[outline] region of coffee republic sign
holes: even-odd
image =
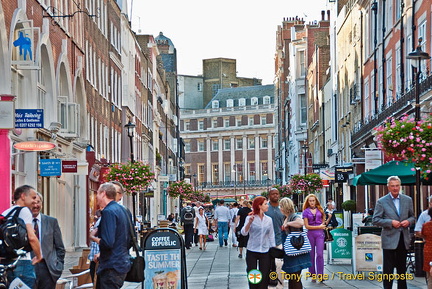
[[[45,151],[53,149],[56,147],[56,144],[50,142],[40,141],[29,141],[25,142],[21,142],[14,144],[14,148],[19,150],[26,151]]]

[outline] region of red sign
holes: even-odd
[[[25,142],[22,142],[14,144],[14,148],[19,150],[28,151],[45,151],[53,149],[56,147],[56,144],[50,142],[40,141],[29,141]]]
[[[77,161],[75,160],[62,160],[62,173],[77,173]]]

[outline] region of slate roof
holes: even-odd
[[[264,96],[270,96],[270,103],[274,103],[274,85],[273,84],[269,85],[261,85],[255,86],[239,87],[219,89],[216,95],[212,99],[206,106],[205,108],[212,108],[212,102],[218,99],[220,108],[227,107],[227,99],[234,99],[234,107],[239,106],[239,99],[244,98],[246,101],[246,106],[251,106],[251,97],[257,97],[259,105],[263,104],[263,100]]]

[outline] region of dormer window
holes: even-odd
[[[212,100],[212,108],[214,109],[218,109],[219,107],[219,101],[218,100],[214,100],[213,102]]]
[[[239,101],[239,106],[245,106],[246,104],[246,99],[244,98],[240,98]]]
[[[258,98],[256,97],[252,97],[251,100],[251,105],[258,105]]]
[[[234,106],[234,102],[233,99],[227,99],[227,107],[233,107]]]
[[[263,100],[263,104],[270,104],[270,96],[264,96]]]

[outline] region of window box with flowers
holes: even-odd
[[[432,167],[432,114],[427,118],[416,122],[413,117],[403,116],[401,119],[389,118],[384,125],[375,128],[375,139],[378,144],[378,148],[383,151],[386,156],[398,160],[406,160],[415,163],[420,169],[424,175],[431,173]]]
[[[154,178],[154,174],[151,169],[150,165],[147,164],[141,161],[136,161],[132,162],[130,161],[126,163],[120,163],[112,165],[109,170],[106,176],[106,181],[117,181],[121,183],[124,187],[127,194],[143,191],[147,189],[147,187]]]
[[[302,193],[302,192],[308,194],[315,193],[322,189],[323,187],[322,180],[318,174],[312,173],[310,173],[305,175],[299,174],[293,175],[289,183],[289,186],[293,192]]]

